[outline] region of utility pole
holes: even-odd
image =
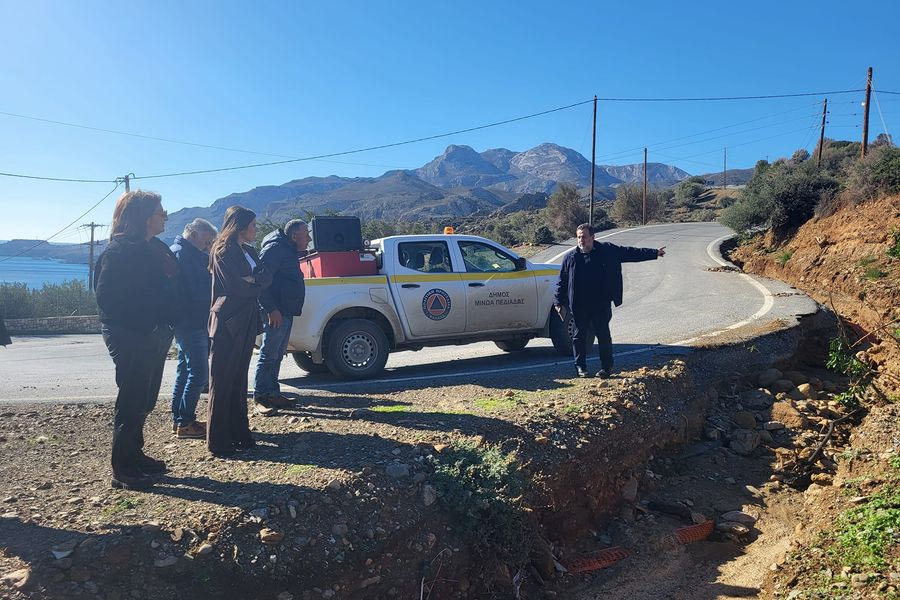
[[[869,111],[870,99],[873,75],[873,71],[872,67],[869,67],[867,73],[866,93],[865,97],[864,114],[863,129],[862,138],[861,157],[864,158],[867,152],[869,116]]]
[[[122,177],[116,179],[117,182],[123,182],[125,186],[125,191],[126,193],[130,191],[130,179],[134,177],[134,173],[130,173]]]
[[[592,147],[591,176],[590,204],[589,217],[589,223],[593,228],[594,218],[594,208],[595,174],[595,162],[596,140],[596,125],[597,103],[597,97],[595,94],[593,101],[593,124]]]
[[[643,179],[642,215],[642,225],[646,225],[647,219],[646,220],[647,197],[647,149],[645,146],[644,151]]]
[[[94,266],[94,249],[95,239],[94,230],[99,227],[103,227],[106,226],[92,222],[81,225],[86,228],[90,228],[89,264],[89,281],[88,286],[90,290],[94,290],[93,278]]]
[[[722,188],[723,190],[727,189],[727,146],[722,150],[724,151],[723,162],[723,184]]]
[[[822,155],[823,149],[825,129],[826,122],[827,108],[827,98],[825,98],[823,104],[823,109],[821,125],[819,145],[817,155],[817,168],[821,168]]]

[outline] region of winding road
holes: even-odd
[[[792,323],[798,316],[816,311],[815,302],[784,283],[734,272],[709,270],[727,265],[718,252],[718,245],[732,233],[718,223],[680,223],[611,230],[598,233],[596,239],[629,246],[666,247],[667,255],[660,260],[624,265],[624,305],[614,310],[611,327],[617,366],[626,366],[642,360],[641,355],[663,349],[668,352],[690,352],[690,346],[720,336],[755,332],[776,321]],[[112,362],[99,335],[14,337],[13,345],[0,350],[0,403],[60,402],[94,402],[113,401],[116,391]],[[489,342],[392,353],[383,377],[363,382],[340,382],[330,377],[306,375],[287,357],[281,371],[283,392],[342,389],[352,393],[353,389],[384,385],[407,387],[465,380],[469,382],[516,370],[552,369],[561,373],[570,368],[570,359],[563,359],[554,352],[548,339],[533,340],[522,353],[506,354]],[[557,245],[532,258],[532,262],[560,263],[563,255],[573,247],[573,240],[566,244]],[[167,361],[160,398],[167,398],[174,378],[175,360]]]

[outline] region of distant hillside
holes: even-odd
[[[729,169],[726,171],[727,177],[727,183],[729,186],[734,185],[745,185],[752,177],[756,168],[750,168],[748,169]],[[723,173],[721,172],[709,173],[701,175],[708,185],[717,186],[721,186],[723,182]]]
[[[691,175],[676,167],[660,163],[647,163],[647,178],[649,186],[658,187],[670,187]],[[606,166],[602,167],[608,174],[625,183],[643,183],[644,176],[643,172],[644,168],[643,163],[619,166]]]
[[[17,239],[6,242],[0,243],[0,256],[14,256],[25,251],[24,257],[54,259],[76,264],[88,264],[89,250],[88,243],[72,244],[41,243],[41,240],[27,239]],[[105,247],[107,242],[104,238],[95,244],[94,251],[96,257]]]
[[[162,238],[170,241],[194,217],[203,217],[220,227],[227,207],[239,204],[254,210],[261,219],[280,221],[299,215],[332,213],[351,214],[367,219],[405,220],[447,219],[475,214],[488,214],[501,209],[508,212],[526,207],[530,210],[546,204],[546,197],[561,183],[573,184],[581,191],[589,190],[591,182],[591,163],[577,151],[546,142],[521,153],[499,147],[479,152],[468,146],[451,144],[444,152],[422,167],[406,171],[389,171],[378,177],[363,178],[327,177],[310,177],[275,186],[263,186],[221,198],[208,207],[185,208],[172,214]],[[595,183],[597,197],[612,198],[615,185],[643,181],[643,164],[618,166],[596,166]],[[651,163],[648,167],[648,178],[654,187],[671,186],[689,175],[685,171],[660,163]]]

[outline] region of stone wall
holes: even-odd
[[[100,324],[98,315],[91,315],[87,316],[52,317],[40,318],[12,319],[4,320],[10,335],[35,334],[87,334],[100,332]]]

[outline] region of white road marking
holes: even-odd
[[[687,345],[704,338],[714,337],[727,331],[739,328],[761,318],[773,308],[774,304],[774,298],[770,291],[762,284],[753,277],[745,273],[740,273],[740,277],[744,278],[759,291],[763,296],[763,306],[755,313],[745,320],[733,324],[723,329],[712,332],[688,339],[674,342],[675,345]],[[713,253],[713,248],[722,242],[734,236],[732,235],[727,235],[712,241],[707,247],[707,252],[711,259],[721,266],[734,266]]]

